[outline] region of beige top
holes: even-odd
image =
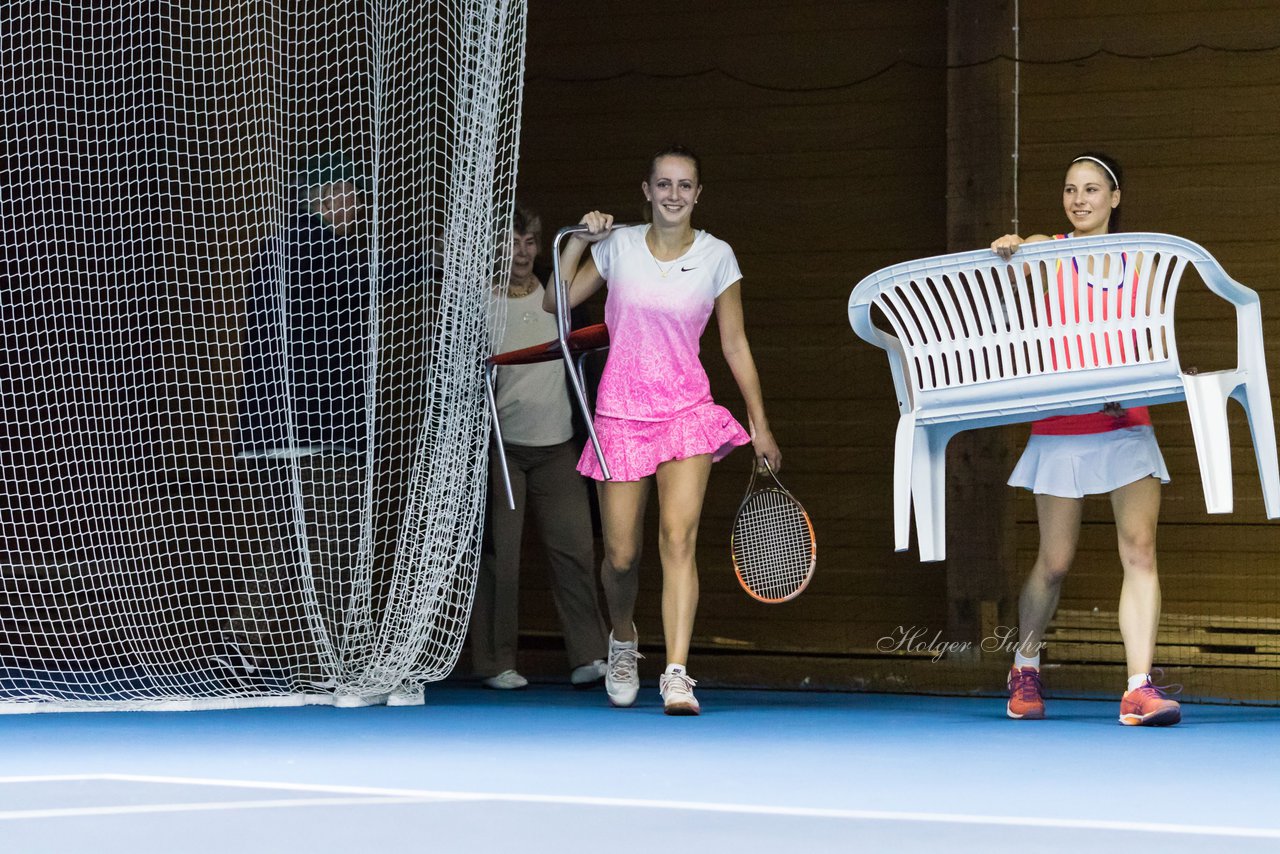
[[[572,425],[564,362],[557,360],[532,365],[500,366],[497,372],[496,399],[504,443],[511,445],[541,447],[567,442],[572,436]],[[557,333],[555,317],[542,309],[544,289],[540,284],[528,296],[507,298],[507,322],[499,350],[504,353],[555,340]]]

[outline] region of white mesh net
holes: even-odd
[[[9,4],[1,11],[9,165],[3,234],[7,267],[0,304],[0,415],[5,431],[0,452],[0,711],[414,700],[423,683],[448,674],[462,646],[477,556],[487,430],[481,366],[488,349],[488,283],[506,278],[524,55],[524,0],[335,0],[285,4],[259,0],[222,4],[104,0],[97,3]]]

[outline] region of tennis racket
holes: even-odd
[[[762,466],[772,482],[764,481],[758,487],[756,483],[761,465],[753,465],[751,479],[734,521],[731,542],[731,556],[738,581],[749,596],[766,603],[780,603],[795,598],[805,589],[813,574],[816,563],[816,542],[810,518],[800,503],[782,486],[766,459]]]

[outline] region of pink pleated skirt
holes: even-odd
[[[750,443],[750,437],[727,409],[713,403],[708,403],[683,412],[671,419],[662,421],[640,421],[599,415],[593,421],[613,481],[636,481],[653,474],[661,463],[711,453],[714,462],[723,459],[735,448]],[[603,481],[604,477],[592,444],[587,442],[576,468],[580,473],[595,480]]]

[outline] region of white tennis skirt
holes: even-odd
[[[1035,493],[1077,499],[1092,494],[1105,494],[1146,477],[1158,477],[1162,483],[1169,483],[1168,471],[1150,424],[1101,433],[1078,435],[1032,435],[1008,482],[1012,486],[1025,488]]]

